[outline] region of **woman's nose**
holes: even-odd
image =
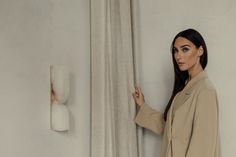
[[[182,53],[181,52],[176,52],[175,55],[176,62],[177,61],[181,60],[182,56]]]

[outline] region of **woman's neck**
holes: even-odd
[[[200,73],[201,71],[202,73],[203,69],[201,65],[200,66],[194,67],[193,68],[188,70],[189,77],[189,81],[190,80]]]

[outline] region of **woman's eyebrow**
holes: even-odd
[[[188,44],[180,46],[180,48],[186,47],[190,47],[190,45],[186,45]]]

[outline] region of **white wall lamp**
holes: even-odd
[[[67,102],[69,97],[70,89],[70,82],[69,71],[67,67],[66,66],[56,65],[51,65],[50,68],[50,78],[51,90],[50,99],[51,97],[50,106],[50,126],[52,130],[57,131],[68,131],[70,127],[69,122],[69,111],[66,105]]]

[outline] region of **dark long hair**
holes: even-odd
[[[172,58],[174,69],[175,76],[174,85],[173,89],[172,94],[169,101],[167,105],[164,114],[164,118],[166,122],[167,118],[167,114],[174,98],[176,94],[180,91],[185,87],[185,83],[189,76],[188,73],[188,71],[181,71],[178,66],[174,57],[174,46],[175,42],[178,37],[182,37],[185,38],[190,41],[191,41],[198,49],[201,45],[204,51],[200,58],[200,63],[203,69],[206,67],[208,59],[207,52],[207,48],[205,42],[203,38],[199,32],[193,29],[188,29],[178,33],[173,40],[171,46]]]

